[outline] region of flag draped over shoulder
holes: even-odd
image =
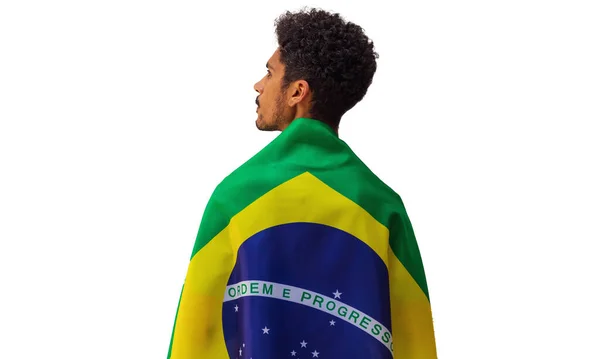
[[[214,191],[206,207],[199,229],[179,302],[168,355],[168,359],[362,358],[378,359],[391,358],[427,359],[437,358],[431,309],[424,270],[415,236],[401,198],[373,174],[350,149],[326,124],[306,117],[295,120],[277,137],[261,151],[223,180]]]

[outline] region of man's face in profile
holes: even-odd
[[[264,131],[272,131],[281,130],[286,122],[284,102],[284,93],[281,88],[282,79],[284,74],[285,67],[280,61],[280,55],[278,48],[267,62],[267,72],[263,78],[253,86],[259,94],[256,101],[257,105],[257,116],[256,125],[259,130]]]

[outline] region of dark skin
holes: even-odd
[[[311,118],[310,111],[310,104],[312,93],[308,83],[304,80],[298,80],[293,82],[285,89],[281,89],[282,80],[285,73],[285,68],[284,64],[280,62],[280,50],[278,47],[267,62],[267,74],[258,82],[254,86],[255,91],[259,92],[256,102],[258,106],[257,111],[258,116],[256,122],[257,128],[262,131],[282,131],[294,120],[298,118]]]

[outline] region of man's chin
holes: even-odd
[[[269,132],[274,131],[278,131],[279,129],[278,127],[274,125],[270,125],[265,123],[259,119],[258,118],[255,122],[257,129],[261,131],[267,131]]]

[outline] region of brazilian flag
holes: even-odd
[[[214,190],[203,215],[180,298],[168,355],[170,359],[266,359],[293,358],[424,359],[437,358],[431,309],[423,265],[414,233],[401,198],[372,173],[328,125],[310,118],[298,118],[257,154],[223,180]]]

